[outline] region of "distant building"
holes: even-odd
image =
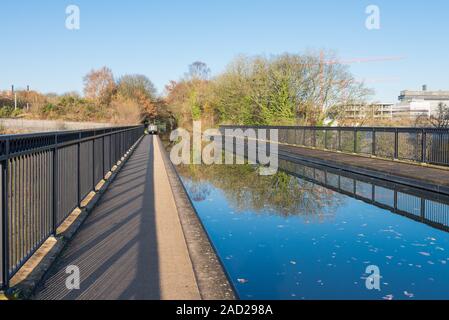
[[[394,103],[373,103],[371,104],[353,104],[345,106],[345,118],[350,119],[361,119],[369,117],[369,118],[384,119],[393,118],[393,109]]]
[[[442,103],[449,106],[449,91],[428,91],[426,85],[424,85],[421,91],[411,91],[407,90],[401,91],[398,103],[384,103],[356,104],[346,105],[344,113],[346,119],[360,119],[368,117],[376,119],[401,118],[416,118],[420,116],[424,116],[429,117],[436,114],[439,104]]]
[[[449,91],[428,91],[426,85],[424,85],[421,91],[413,91],[405,90],[400,93],[399,100],[400,101],[396,106],[403,109],[408,111],[411,117],[416,117],[420,115],[430,116],[435,114],[437,112],[440,102],[449,106]]]

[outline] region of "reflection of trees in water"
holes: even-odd
[[[229,203],[238,211],[254,211],[258,213],[267,213],[280,214],[284,216],[304,216],[308,221],[315,220],[321,221],[333,217],[337,208],[342,204],[343,197],[337,193],[312,183],[281,172],[271,176],[260,176],[256,167],[249,165],[218,165],[214,166],[178,166],[180,175],[191,180],[187,185],[194,201],[203,201],[210,193],[210,185],[223,190]]]
[[[200,182],[192,182],[187,185],[188,190],[192,197],[192,200],[197,202],[201,202],[207,199],[208,196],[210,195],[211,191],[210,185],[208,183]]]

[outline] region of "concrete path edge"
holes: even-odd
[[[200,293],[203,300],[234,300],[238,299],[236,292],[222,263],[218,256],[214,247],[185,189],[176,169],[172,163],[159,137],[157,140],[160,148],[174,198],[192,264]]]

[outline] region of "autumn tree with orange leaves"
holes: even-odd
[[[84,91],[85,97],[94,101],[98,104],[104,105],[108,105],[111,101],[116,90],[116,85],[112,71],[108,67],[104,67],[98,70],[91,70],[84,78]]]

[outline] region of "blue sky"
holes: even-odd
[[[424,83],[431,89],[449,89],[449,44],[447,37],[449,30],[449,2],[445,0],[413,1],[397,0],[315,0],[311,1],[287,0],[214,0],[166,1],[158,0],[70,0],[2,0],[0,7],[0,30],[2,47],[0,55],[0,89],[8,89],[12,83],[19,87],[29,86],[40,91],[61,93],[74,90],[82,92],[82,78],[89,70],[106,65],[111,68],[116,76],[128,73],[138,73],[148,75],[161,93],[167,81],[179,79],[193,61],[201,60],[207,63],[216,75],[237,55],[301,53],[307,50],[334,50],[342,60],[387,57],[403,57],[399,60],[355,63],[349,68],[358,79],[367,79],[367,85],[376,90],[375,100],[395,102],[401,89],[419,89]],[[81,28],[76,32],[65,28],[65,8],[71,4],[79,5],[81,13]],[[380,8],[381,30],[365,29],[366,7],[373,4]]]

